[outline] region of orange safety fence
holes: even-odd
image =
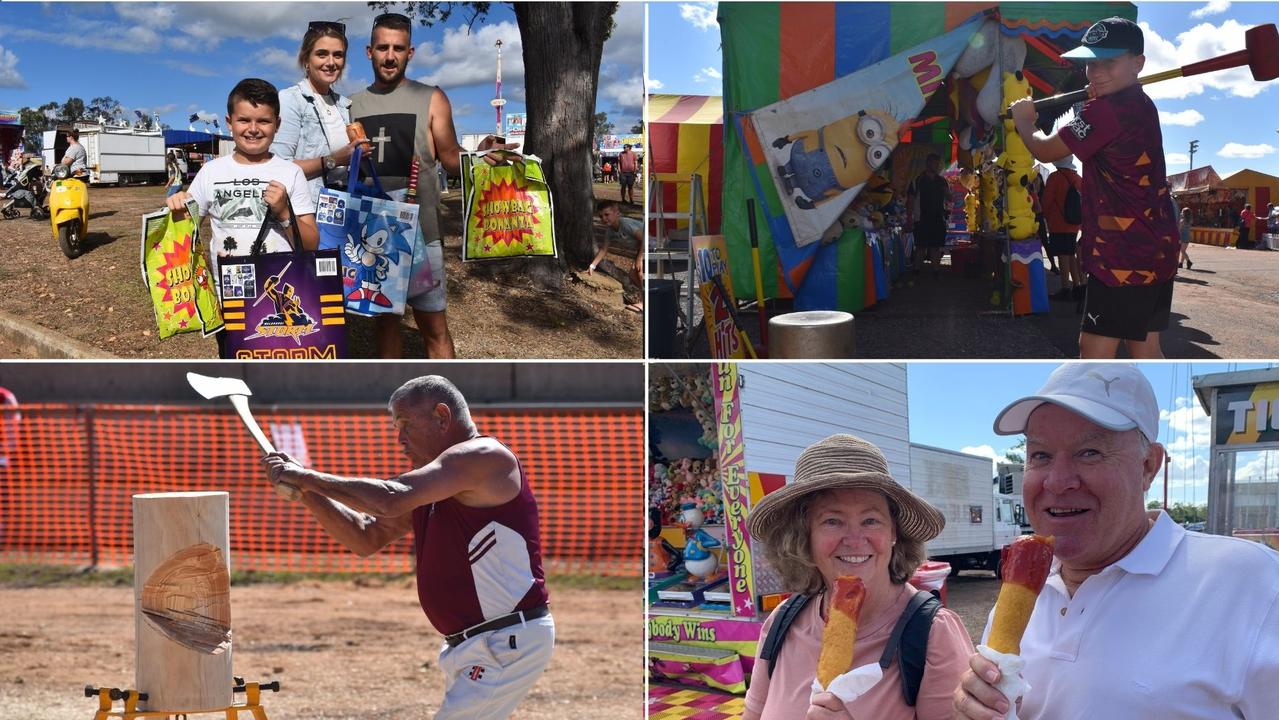
[[[412,537],[403,538],[371,557],[360,558],[329,537],[301,503],[291,503],[274,494],[259,463],[260,452],[233,411],[174,406],[43,404],[5,412],[0,427],[0,561],[119,566],[132,563],[132,494],[155,492],[228,491],[232,570],[350,572],[411,572]],[[638,576],[642,566],[644,467],[642,408],[472,408],[478,430],[505,442],[520,458],[539,505],[546,571]],[[361,408],[255,409],[253,413],[278,448],[311,467],[338,475],[387,478],[409,470],[386,410]]]

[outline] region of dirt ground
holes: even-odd
[[[91,211],[86,254],[69,261],[60,251],[48,222],[22,218],[0,221],[0,310],[121,358],[216,358],[215,340],[193,333],[160,340],[140,269],[141,216],[164,206],[163,187],[93,187],[90,192]],[[547,293],[528,286],[507,286],[476,271],[476,265],[461,263],[461,195],[455,188],[444,198],[442,214],[449,297],[448,320],[460,358],[639,358],[643,351],[643,317],[624,309],[621,285],[610,277],[571,274],[562,293]],[[354,317],[349,325],[350,357],[374,357],[372,321]],[[424,357],[424,345],[410,318],[403,322],[406,358]],[[617,184],[596,184],[596,198],[620,199]],[[642,206],[623,205],[623,214],[642,219]],[[628,269],[634,259],[613,255],[616,264]],[[24,356],[19,352],[3,352],[4,357]],[[597,244],[603,235],[596,222]]]
[[[983,571],[964,571],[961,575],[953,576],[947,579],[947,607],[960,616],[974,644],[979,644],[990,612],[998,596],[1000,583],[994,576],[993,572]]]
[[[1049,313],[1016,317],[992,311],[989,282],[946,272],[935,278],[926,272],[911,286],[894,288],[886,301],[855,314],[856,359],[1053,359],[1078,357],[1080,317],[1073,302],[1051,301]],[[1279,252],[1239,250],[1203,245],[1190,246],[1193,269],[1179,271],[1175,280],[1169,329],[1160,335],[1164,356],[1169,359],[1264,358],[1279,356],[1279,294],[1272,279],[1279,273]],[[743,326],[756,348],[760,346],[757,314],[753,309],[738,313]],[[705,329],[700,327],[690,357],[708,357],[709,349]],[[792,310],[788,301],[769,301],[768,317]],[[1060,279],[1050,272],[1046,278],[1051,293],[1059,289]]]
[[[412,580],[249,585],[232,589],[233,671],[249,681],[281,681],[280,693],[263,693],[263,706],[272,720],[398,720],[428,717],[437,709],[444,685],[436,660],[441,639],[428,624],[418,604]],[[83,696],[84,685],[127,687],[133,683],[135,662],[132,587],[38,587],[0,589],[0,715],[17,720],[60,720],[92,717],[97,702]],[[557,638],[550,667],[519,706],[514,718],[537,720],[596,717],[618,720],[642,718],[643,696],[641,597],[638,581],[634,591],[569,589],[559,591],[550,583]]]

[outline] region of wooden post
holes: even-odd
[[[149,696],[139,709],[179,712],[222,710],[233,703],[230,612],[228,492],[180,492],[133,495],[134,524],[136,648],[136,688]]]

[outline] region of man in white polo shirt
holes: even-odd
[[[1162,511],[1146,512],[1143,496],[1164,463],[1165,449],[1156,442],[1160,412],[1151,385],[1135,366],[1109,363],[1068,363],[1055,370],[1038,393],[1009,404],[995,421],[996,433],[1027,436],[1024,500],[1036,533],[1055,536],[1053,569],[1037,601],[1020,648],[1029,688],[1019,706],[1021,720],[1126,720],[1145,717],[1172,720],[1259,719],[1279,716],[1279,553],[1247,540],[1187,532]],[[999,678],[996,666],[975,653],[955,697],[955,718],[1002,718],[1009,702],[992,684]]]

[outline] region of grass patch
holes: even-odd
[[[80,566],[10,563],[0,563],[0,588],[60,587],[64,586],[133,587],[133,567],[101,568],[96,569]],[[317,582],[352,583],[362,587],[376,587],[413,584],[413,573],[289,572],[243,570],[231,572],[232,586],[267,584],[287,585],[302,582]],[[552,574],[546,580],[552,592],[579,589],[641,592],[641,583],[638,577],[609,576],[590,574]]]

